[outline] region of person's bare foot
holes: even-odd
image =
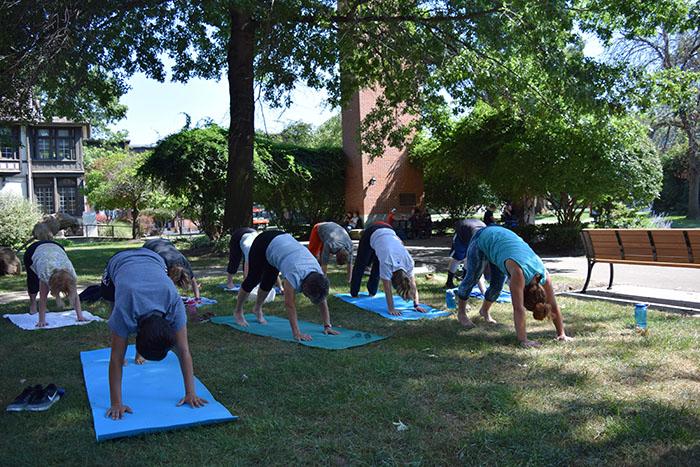
[[[268,324],[268,323],[264,316],[262,312],[258,312],[260,313],[256,313],[256,318],[257,322],[264,325]]]
[[[475,325],[471,319],[465,314],[459,314],[458,313],[457,318],[460,324],[466,329],[471,329],[475,327]]]
[[[485,312],[481,311],[480,312],[481,317],[488,323],[491,324],[497,324],[497,320],[493,319],[489,312],[483,313]]]
[[[135,356],[135,360],[134,360],[136,365],[140,365],[144,364],[146,360],[145,359],[144,357],[138,354]]]
[[[30,305],[29,315],[34,315],[38,313],[37,308],[36,304],[32,306]]]
[[[226,284],[226,288],[228,289],[232,289],[234,288],[234,284],[233,282],[229,282]]]
[[[245,318],[242,312],[234,312],[234,319],[237,324],[241,326],[246,327],[248,326],[248,323]]]

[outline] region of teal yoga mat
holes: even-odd
[[[395,308],[403,313],[399,316],[389,315],[384,293],[378,293],[374,296],[370,296],[365,291],[357,297],[353,297],[346,293],[342,294],[335,294],[336,297],[346,302],[354,305],[364,310],[370,311],[390,320],[405,321],[409,320],[432,319],[445,316],[449,316],[452,312],[439,310],[423,304],[429,310],[425,313],[415,311],[412,301],[403,300],[401,297],[394,295],[393,299]]]
[[[147,361],[142,365],[134,364],[135,346],[130,344],[126,353],[128,363],[123,369],[122,393],[123,403],[132,408],[133,414],[126,414],[122,420],[113,420],[104,416],[110,405],[108,370],[111,348],[82,352],[80,355],[88,398],[92,412],[95,432],[97,441],[181,428],[192,426],[230,421],[237,419],[223,405],[216,401],[207,388],[195,377],[196,394],[209,402],[204,407],[194,409],[187,405],[176,407],[177,402],[184,396],[184,387],[182,375],[177,357],[171,352],[160,362]]]
[[[245,314],[246,319],[249,323],[249,327],[242,327],[235,322],[232,316],[218,316],[211,319],[212,323],[227,325],[237,330],[251,334],[273,338],[289,342],[296,342],[305,346],[333,350],[341,350],[359,346],[384,339],[387,337],[366,332],[333,327],[341,333],[337,335],[323,335],[323,325],[302,321],[298,322],[301,332],[312,336],[312,341],[298,341],[293,338],[288,319],[266,314],[267,325],[263,325],[257,322],[254,314]]]

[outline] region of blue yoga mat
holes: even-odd
[[[499,296],[496,301],[498,303],[512,303],[511,296],[511,292],[504,290],[502,290]],[[470,293],[470,297],[477,298],[481,300],[485,300],[485,296],[479,290],[478,286],[474,286],[474,287]],[[456,293],[457,288],[451,289]]]
[[[388,319],[403,321],[408,320],[431,319],[445,316],[449,316],[452,312],[439,310],[423,304],[421,304],[429,310],[425,313],[415,311],[412,300],[407,301],[396,295],[393,298],[395,308],[403,313],[402,315],[396,316],[389,314],[384,293],[378,293],[373,297],[364,292],[354,299],[350,294],[335,294],[336,297],[346,302],[354,305],[362,309],[376,313]]]
[[[88,397],[92,412],[95,432],[97,441],[206,424],[218,423],[237,419],[223,405],[216,401],[207,388],[195,376],[195,384],[197,395],[207,400],[208,404],[201,408],[193,408],[188,405],[175,406],[184,395],[184,385],[178,360],[175,354],[170,352],[165,359],[159,362],[146,361],[142,366],[134,364],[135,346],[130,344],[126,353],[128,364],[123,368],[122,397],[123,403],[133,409],[133,414],[126,414],[122,420],[113,420],[105,415],[110,405],[108,370],[111,348],[81,352],[81,359]]]
[[[234,284],[233,288],[228,288],[225,284],[221,284],[218,286],[228,292],[238,293],[240,289],[241,285],[239,284]],[[281,288],[277,286],[274,287],[275,292],[277,295],[281,295]]]
[[[253,313],[244,315],[250,326],[244,327],[237,324],[232,316],[218,316],[211,319],[212,323],[227,325],[237,330],[256,335],[275,338],[283,341],[294,342],[310,347],[321,348],[331,350],[340,350],[363,345],[384,339],[387,337],[366,332],[333,327],[341,333],[337,335],[323,335],[323,325],[302,321],[297,322],[302,333],[308,334],[312,337],[312,341],[298,341],[293,338],[291,328],[287,319],[271,315],[265,315],[268,325],[263,325],[257,322]]]

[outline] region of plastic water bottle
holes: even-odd
[[[647,304],[641,303],[635,304],[635,317],[636,327],[641,330],[647,330]]]
[[[446,290],[445,301],[446,299],[446,305],[448,309],[456,309],[456,304],[455,293],[454,289],[450,289]]]

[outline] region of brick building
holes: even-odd
[[[422,173],[408,161],[407,149],[400,150],[393,147],[386,147],[383,157],[370,161],[369,155],[361,153],[358,142],[360,123],[374,106],[380,91],[366,89],[356,92],[342,112],[343,149],[347,157],[345,188],[346,200],[346,211],[358,211],[365,222],[383,219],[393,207],[400,213],[409,214],[414,206],[423,206],[424,189]]]
[[[88,124],[72,122],[62,119],[55,119],[49,122],[35,124],[15,121],[0,121],[0,193],[13,193],[36,202],[45,214],[61,212],[81,217],[84,210],[84,197],[81,190],[84,184],[83,140],[89,138],[90,128]]]

